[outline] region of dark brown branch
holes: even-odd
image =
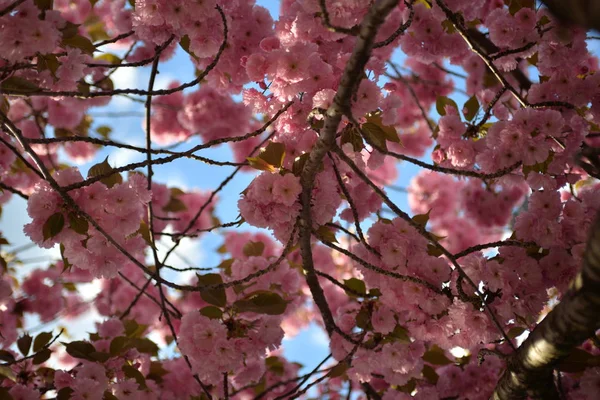
[[[1,17],[10,13],[10,12],[21,4],[25,2],[25,0],[16,0],[16,1],[10,4],[6,7],[4,9],[0,10],[0,17]]]
[[[584,255],[582,268],[571,284],[570,288],[558,304],[533,331],[519,348],[510,357],[507,363],[507,368],[501,377],[493,395],[493,400],[523,399],[528,395],[534,398],[558,399],[559,395],[553,383],[553,370],[557,363],[569,355],[573,349],[595,334],[600,327],[600,216],[597,216],[592,226]]]
[[[409,7],[409,15],[406,22],[402,24],[395,32],[386,39],[380,42],[376,42],[373,46],[374,49],[383,47],[388,45],[392,43],[395,39],[401,35],[409,28],[412,23],[414,15],[414,10],[412,0],[410,2],[404,1],[408,9]]]
[[[50,91],[46,90],[34,91],[29,91],[25,92],[16,90],[3,90],[4,94],[19,96],[58,96],[84,98],[89,98],[102,97],[126,94],[145,96],[149,95],[158,96],[172,94],[194,86],[201,82],[218,63],[223,52],[227,46],[228,34],[228,28],[226,18],[221,8],[217,5],[216,7],[221,17],[223,24],[223,40],[212,62],[193,80],[174,88],[149,91],[138,89],[118,89],[107,91],[102,91],[87,93],[82,93],[78,91]]]
[[[422,226],[411,219],[410,216],[403,211],[393,202],[389,198],[377,185],[372,182],[360,168],[347,156],[343,152],[339,147],[332,149],[367,185],[371,187],[389,208],[399,217],[405,221],[416,230],[419,234],[425,238],[449,260],[458,272],[466,281],[472,287],[487,313],[499,332],[509,345],[514,348],[514,345],[504,330],[498,319],[485,300],[484,295],[480,292],[478,287],[466,273],[453,255],[442,245],[438,241],[435,237]]]
[[[311,151],[301,175],[300,181],[302,186],[301,201],[302,207],[300,221],[300,250],[304,269],[306,273],[306,280],[314,301],[322,315],[326,330],[329,336],[333,334],[335,327],[334,319],[316,274],[313,262],[311,238],[313,226],[311,204],[313,187],[317,173],[325,155],[335,144],[336,132],[342,117],[350,107],[352,96],[359,84],[365,67],[370,57],[376,34],[388,15],[397,4],[399,0],[382,0],[371,6],[360,27],[360,33],[358,37],[352,54],[346,65],[339,87],[331,105],[327,111],[323,129],[321,135]],[[320,1],[326,24],[329,20],[324,0]]]
[[[583,27],[586,29],[600,30],[600,2],[587,0],[574,0],[566,2],[559,0],[542,0],[542,3],[544,3],[552,13],[552,14],[564,23],[575,24]]]
[[[26,200],[28,200],[29,196],[28,196],[22,192],[8,185],[7,185],[0,181],[0,189],[8,191],[16,195],[17,195]]]
[[[348,34],[356,37],[357,33],[358,26],[356,26],[349,28],[342,27],[331,24],[329,13],[326,4],[326,0],[319,0],[319,4],[321,9],[321,16],[323,20],[323,24],[332,32]]]

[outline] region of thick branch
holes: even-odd
[[[574,348],[595,334],[596,330],[600,328],[600,216],[597,216],[591,230],[583,260],[582,270],[573,281],[570,288],[561,301],[532,332],[527,339],[509,359],[507,363],[507,368],[500,379],[493,395],[493,400],[522,399],[528,395],[534,398],[559,399],[552,380],[554,367],[562,359],[568,356]]]
[[[302,191],[301,196],[302,209],[300,223],[300,249],[302,257],[303,267],[306,272],[306,279],[314,301],[322,315],[327,332],[330,336],[335,329],[335,324],[314,268],[311,245],[312,227],[311,201],[314,184],[318,169],[322,162],[325,155],[334,145],[338,126],[345,112],[349,109],[352,96],[359,84],[365,67],[370,57],[376,34],[388,15],[397,4],[399,0],[382,0],[372,6],[361,24],[360,31],[352,54],[347,64],[337,92],[330,107],[327,111],[324,127],[319,138],[310,154],[302,173],[301,178]]]
[[[541,0],[557,18],[566,23],[576,24],[588,29],[600,30],[600,2],[596,1],[584,0],[563,1],[559,0]]]

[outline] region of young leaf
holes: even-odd
[[[200,60],[190,49],[190,39],[188,35],[184,35],[181,39],[179,43],[182,49],[191,56],[194,60],[198,61]]]
[[[254,242],[250,241],[245,244],[243,248],[243,254],[247,256],[247,257],[256,256],[260,256],[262,255],[264,251],[265,245],[264,243],[260,241]]]
[[[12,76],[0,82],[0,91],[17,91],[23,93],[30,93],[35,92],[41,90],[37,85],[22,78],[14,76]]]
[[[400,143],[400,139],[396,130],[393,126],[384,125],[381,117],[381,113],[372,113],[367,115],[366,118],[367,123],[363,125],[363,129],[366,124],[372,124],[383,133],[383,136],[386,140],[397,143]]]
[[[277,293],[261,290],[251,293],[243,299],[236,301],[233,306],[240,312],[252,312],[260,314],[275,315],[279,315],[284,313],[288,303]]]
[[[336,240],[335,232],[324,225],[321,225],[317,230],[317,234],[319,238],[321,238],[327,242],[334,243],[338,243],[337,238]]]
[[[447,365],[453,362],[447,358],[443,350],[435,345],[433,345],[422,357],[424,361],[434,365]]]
[[[283,161],[285,157],[285,144],[281,143],[269,141],[269,142],[265,149],[257,156],[268,164],[276,168],[281,168]]]
[[[219,308],[214,306],[206,306],[199,310],[200,313],[205,316],[211,319],[221,319],[223,315],[223,311]]]
[[[92,42],[87,38],[83,36],[79,35],[74,35],[73,37],[63,38],[61,43],[62,47],[66,47],[77,48],[81,50],[88,55],[92,55],[96,49]]]
[[[355,278],[352,278],[344,280],[344,285],[355,292],[360,294],[361,295],[366,295],[366,287],[365,282],[359,279]],[[355,295],[351,292],[347,292],[348,295],[353,296]]]
[[[246,161],[247,160],[250,166],[258,170],[271,172],[275,172],[276,170],[274,167],[259,157],[247,157]]]
[[[69,213],[68,217],[69,219],[69,227],[74,231],[79,234],[86,235],[88,231],[89,225],[88,221],[84,218],[74,213]]]
[[[33,343],[33,351],[36,352],[40,351],[41,349],[49,343],[53,336],[51,332],[43,332],[39,334],[38,334],[35,339]]]
[[[147,388],[145,379],[142,373],[136,368],[130,365],[125,364],[122,368],[122,370],[126,377],[134,379],[142,389],[146,389]]]
[[[348,143],[352,145],[354,152],[360,152],[364,147],[364,143],[359,131],[354,126],[350,125],[346,125],[346,127],[342,130],[341,137],[341,145]]]
[[[89,169],[88,174],[88,179],[93,177],[102,176],[106,176],[100,180],[103,183],[108,187],[111,188],[117,184],[119,184],[123,182],[121,175],[118,173],[109,174],[114,170],[108,162],[108,157],[106,157],[104,161],[93,166]]]
[[[203,300],[212,305],[219,307],[223,307],[227,304],[226,293],[225,288],[221,287],[220,288],[206,289],[200,292],[200,295]],[[222,284],[223,282],[221,275],[214,273],[202,275],[197,274],[198,282],[198,286],[203,287],[205,286]]]
[[[32,360],[33,364],[38,365],[48,360],[53,352],[48,348],[46,348],[36,353]]]
[[[474,94],[464,105],[463,110],[463,114],[465,117],[467,121],[472,121],[477,113],[480,107],[479,103],[476,96]]]
[[[44,241],[49,239],[52,238],[61,232],[64,226],[64,216],[61,212],[57,212],[49,217],[47,221],[44,224],[42,229]]]
[[[421,227],[424,228],[428,222],[430,217],[430,214],[431,210],[430,210],[425,214],[418,214],[412,217],[412,220]]]
[[[457,111],[458,113],[458,107],[456,103],[451,99],[445,96],[438,96],[436,100],[436,109],[439,115],[443,116],[447,115],[446,114],[445,106],[450,106],[454,107]]]
[[[70,343],[66,344],[66,350],[68,354],[75,358],[79,358],[89,360],[91,360],[91,354],[96,352],[94,345],[88,342],[84,341],[75,341]]]
[[[19,350],[23,356],[27,356],[29,353],[30,349],[33,339],[30,335],[26,334],[24,336],[20,337],[17,341],[17,346]]]

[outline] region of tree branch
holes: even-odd
[[[501,377],[493,395],[493,400],[523,399],[528,395],[534,398],[558,399],[559,395],[553,383],[553,369],[558,362],[568,356],[574,348],[595,334],[600,327],[600,214],[592,226],[583,259],[582,269],[571,284],[570,288],[559,303],[533,331],[519,349],[511,355],[507,363],[507,368]]]

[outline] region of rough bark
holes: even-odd
[[[556,17],[565,23],[578,25],[588,29],[600,30],[600,2],[592,0],[574,0],[570,1],[558,0],[541,0]]]
[[[573,349],[592,336],[600,327],[600,216],[597,216],[590,232],[581,270],[572,283],[570,288],[559,303],[534,330],[516,352],[511,355],[507,362],[507,368],[501,377],[492,398],[496,400],[515,399],[523,399],[528,395],[533,398],[550,399],[559,398],[552,379],[553,370],[558,362],[568,356]]]

